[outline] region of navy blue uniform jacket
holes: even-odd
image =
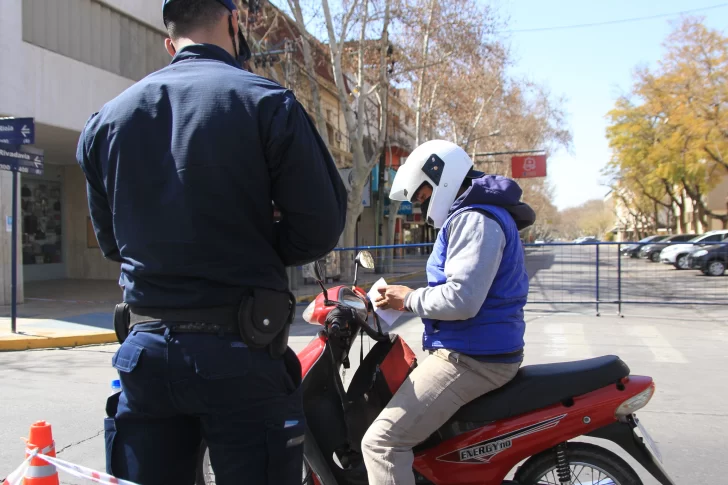
[[[90,215],[104,257],[122,263],[120,280],[126,303],[147,307],[197,308],[237,304],[246,288],[259,287],[281,290],[288,288],[285,267],[304,264],[320,258],[334,248],[344,227],[347,193],[331,157],[309,117],[292,93],[275,83],[239,68],[230,54],[215,45],[186,46],[175,55],[171,64],[139,81],[90,117],[78,142],[77,159],[86,176]],[[272,202],[282,212],[282,220],[274,223]]]

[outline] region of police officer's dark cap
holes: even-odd
[[[237,6],[235,5],[234,0],[216,0],[220,3],[226,7],[229,11],[237,10]],[[176,0],[163,0],[163,12],[164,10],[168,4],[172,3]]]

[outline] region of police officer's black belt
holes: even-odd
[[[135,307],[129,306],[129,329],[144,323],[161,322],[171,327],[174,331],[197,333],[216,333],[221,332],[225,333],[238,334],[238,306],[229,306],[206,308],[195,308],[191,309]]]
[[[279,358],[286,354],[290,327],[295,314],[295,297],[288,291],[279,291],[253,287],[248,294],[243,295],[239,306],[229,306],[189,309],[179,309],[143,307],[133,307],[125,303],[117,304],[114,310],[114,328],[118,341],[122,344],[129,335],[129,331],[140,324],[160,322],[174,331],[196,333],[224,333],[237,334],[248,347],[259,349],[267,348],[273,358]]]

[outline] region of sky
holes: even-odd
[[[548,179],[555,187],[556,206],[561,209],[578,205],[588,200],[603,197],[609,190],[602,185],[607,181],[599,174],[611,157],[605,134],[607,124],[605,116],[619,96],[630,90],[634,68],[640,65],[654,66],[663,53],[662,43],[671,31],[671,23],[681,16],[676,15],[671,17],[609,25],[572,29],[532,32],[513,32],[508,34],[516,64],[511,72],[517,75],[523,75],[548,87],[554,96],[565,95],[569,127],[574,138],[570,153],[563,150],[553,153],[548,160]],[[718,5],[725,6],[692,14],[702,16],[709,27],[728,32],[728,4],[719,0],[612,0],[601,2],[590,0],[499,0],[497,4],[501,15],[511,18],[507,29],[518,30],[573,25],[673,13]]]

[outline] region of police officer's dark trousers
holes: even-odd
[[[300,387],[292,378],[285,359],[273,359],[267,350],[249,349],[235,334],[193,333],[175,332],[170,324],[148,323],[134,328],[113,358],[113,365],[119,372],[122,387],[115,418],[106,420],[107,471],[113,475],[145,485],[191,485],[195,482],[202,439],[208,446],[217,484],[226,485],[300,485],[305,424]]]

